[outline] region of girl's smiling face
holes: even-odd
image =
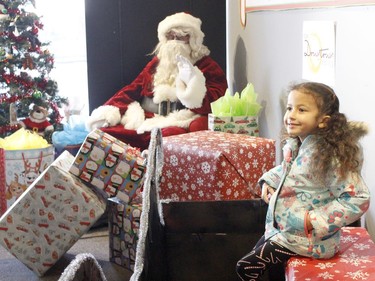
[[[320,128],[325,128],[325,118],[327,117],[322,115],[319,110],[318,105],[313,95],[294,90],[289,93],[288,97],[287,108],[286,112],[284,116],[284,124],[289,135],[295,137],[299,137],[302,142],[308,135],[315,133],[314,132]]]

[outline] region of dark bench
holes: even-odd
[[[149,249],[146,253],[144,276],[143,280],[162,281],[182,281],[186,280],[203,281],[218,281],[237,280],[235,269],[236,262],[252,248],[264,232],[264,223],[267,206],[261,199],[253,200],[191,202],[171,202],[162,204],[165,226],[155,223],[156,219],[151,221],[148,238],[148,245]]]

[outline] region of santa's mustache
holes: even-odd
[[[178,73],[177,61],[176,57],[178,54],[183,56],[191,60],[190,56],[191,52],[190,45],[183,42],[182,41],[170,40],[160,46],[159,50],[157,55],[159,59],[159,63],[156,69],[156,72],[154,76],[154,86],[165,84],[172,86],[175,82],[175,79]]]
[[[181,55],[189,59],[191,59],[191,50],[192,52],[190,45],[185,43],[186,42],[175,40],[171,40],[161,45],[157,55],[160,61],[163,61],[167,62],[171,64],[177,64],[176,55]]]

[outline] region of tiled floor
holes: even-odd
[[[92,253],[100,265],[101,266],[108,281],[129,280],[132,273],[128,270],[117,265],[109,261],[109,252],[108,231],[106,227],[99,228],[91,230],[75,243],[69,250],[43,277],[39,277],[33,272],[26,267],[23,263],[19,261],[2,247],[0,245],[0,281],[7,281],[57,281],[64,270],[75,257],[81,253]]]

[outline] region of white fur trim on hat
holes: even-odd
[[[159,23],[158,28],[158,37],[159,41],[165,41],[166,37],[165,36],[167,32],[173,28],[179,28],[177,27],[185,28],[189,28],[193,30],[195,37],[199,38],[200,43],[202,43],[203,42],[204,34],[201,30],[201,23],[202,23],[200,19],[192,16],[192,15],[182,12],[181,12],[166,17],[164,20]]]

